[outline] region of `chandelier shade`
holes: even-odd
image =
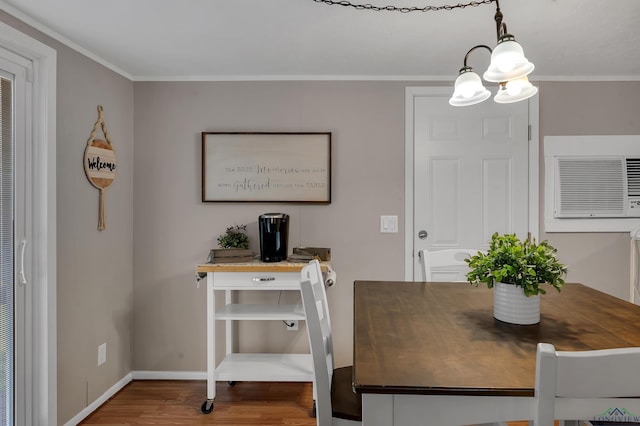
[[[500,40],[497,45],[493,50],[491,56],[491,62],[483,77],[486,81],[493,82],[502,82],[521,78],[531,73],[535,68],[534,64],[528,61],[520,44],[516,42],[514,37],[510,35],[504,35]]]
[[[449,104],[453,106],[467,106],[479,103],[487,99],[491,96],[491,92],[485,88],[479,75],[475,73],[471,67],[465,67],[460,70],[459,75],[455,82],[453,96],[449,99]]]
[[[528,99],[538,93],[538,88],[531,84],[526,76],[519,79],[501,83],[498,91],[493,100],[498,103],[512,103]]]

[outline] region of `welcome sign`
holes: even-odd
[[[84,168],[86,176],[90,183],[100,191],[98,231],[106,228],[105,213],[105,190],[114,182],[117,172],[117,164],[115,152],[111,143],[110,139],[103,116],[103,110],[102,106],[98,106],[98,118],[86,146],[84,156]],[[97,131],[101,128],[106,140],[96,139]]]
[[[93,141],[93,144],[88,146],[85,151],[85,161],[86,173],[90,181],[95,185],[104,185],[108,186],[115,179],[116,173],[116,168],[117,164],[114,150],[104,141]],[[105,180],[110,182],[102,182]]]

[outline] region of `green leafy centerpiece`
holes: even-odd
[[[481,283],[485,283],[489,288],[494,288],[494,317],[502,321],[520,324],[534,324],[539,322],[539,295],[547,293],[542,284],[547,284],[560,291],[564,284],[567,271],[567,267],[558,261],[557,250],[545,241],[537,243],[529,238],[522,241],[514,234],[507,234],[501,235],[494,233],[487,252],[481,252],[465,260],[469,266],[470,270],[466,275],[470,283],[477,286]]]

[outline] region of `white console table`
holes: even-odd
[[[209,413],[213,410],[216,391],[215,385],[216,381],[282,381],[313,382],[314,377],[311,354],[233,353],[234,320],[305,320],[305,313],[301,304],[234,304],[232,295],[233,291],[251,290],[277,291],[282,290],[300,290],[300,273],[306,263],[281,262],[267,263],[255,261],[246,263],[197,264],[196,273],[206,273],[207,291],[207,398],[202,405],[202,413]],[[224,320],[226,324],[226,356],[217,366],[215,349],[216,343],[215,320]],[[216,291],[225,291],[225,306],[221,309],[216,309]],[[323,273],[330,271],[329,263],[320,263]]]

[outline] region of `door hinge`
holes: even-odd
[[[531,125],[528,125],[528,141],[531,141],[532,135],[532,129]]]

